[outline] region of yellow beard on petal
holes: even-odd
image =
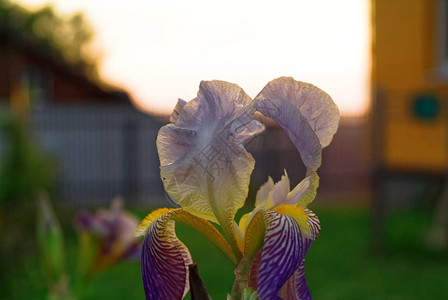
[[[179,209],[165,208],[161,208],[151,212],[151,213],[146,216],[138,227],[135,233],[136,238],[137,237],[146,235],[147,232],[149,228],[158,218],[167,213]]]
[[[298,223],[301,230],[302,234],[303,235],[307,237],[311,236],[310,226],[308,223],[308,217],[305,212],[301,207],[293,205],[282,205],[275,207],[273,210],[278,213],[287,216],[293,217],[297,222]]]

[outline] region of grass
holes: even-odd
[[[448,255],[432,252],[424,247],[425,235],[431,223],[430,215],[420,212],[410,212],[395,214],[390,218],[388,225],[388,249],[384,255],[376,255],[370,247],[370,224],[367,212],[355,211],[321,211],[322,234],[311,249],[307,258],[307,276],[310,288],[315,299],[448,299]]]
[[[373,253],[370,247],[371,242],[369,216],[367,211],[362,209],[316,208],[322,224],[322,233],[311,249],[307,257],[306,270],[309,286],[315,299],[448,299],[448,255],[431,251],[424,247],[425,234],[431,223],[430,213],[420,212],[407,212],[393,215],[388,224],[388,248],[385,255],[380,256]],[[179,224],[177,228],[178,236],[190,249],[194,260],[198,265],[201,276],[213,299],[224,299],[231,288],[233,281],[233,266],[224,256],[204,239],[191,229]],[[83,299],[87,300],[116,299],[145,299],[140,276],[140,266],[138,262],[127,262],[115,266],[108,272],[97,278],[88,288]],[[23,266],[12,273],[10,282],[14,292],[13,299],[44,299],[45,287],[40,271],[39,262],[35,255],[30,255]],[[72,231],[67,236],[67,243],[69,251],[69,266],[73,267],[76,250],[76,238]]]

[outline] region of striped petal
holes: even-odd
[[[306,280],[305,275],[305,259],[303,259],[300,264],[298,269],[294,273],[283,286],[280,291],[279,295],[282,299],[301,300],[305,300],[312,299]],[[305,238],[305,251],[307,252],[320,233],[320,224],[319,220],[315,214],[309,209],[304,209],[305,212],[308,217],[308,223],[310,227],[310,235]]]
[[[265,212],[264,217],[266,224],[266,233],[264,239],[264,244],[261,255],[257,284],[257,288],[259,299],[278,299],[278,292],[284,284],[297,269],[305,254],[305,250],[304,241],[298,224],[292,217],[286,216],[272,212]]]
[[[142,253],[142,275],[146,299],[182,299],[188,291],[189,287],[189,271],[188,267],[193,263],[189,251],[185,246],[177,237],[175,233],[175,225],[174,221],[182,222],[190,226],[202,234],[235,263],[235,258],[230,247],[219,232],[212,224],[205,220],[197,217],[181,209],[159,209],[148,215],[137,230],[136,235],[145,235]]]
[[[278,294],[281,299],[296,300],[308,300],[312,299],[306,280],[304,271],[305,265],[305,259],[303,259],[299,266],[299,267],[283,286]]]
[[[182,209],[174,209],[162,208],[154,211],[147,215],[138,228],[135,234],[137,236],[143,236],[147,234],[153,223],[162,218],[168,218],[173,221],[180,222],[189,226],[194,229],[214,245],[234,263],[237,263],[230,247],[219,231],[208,221],[195,216]]]
[[[308,291],[302,265],[307,251],[320,232],[320,225],[316,215],[309,210],[291,205],[284,205],[277,208],[278,212],[270,211],[261,211],[254,216],[248,227],[246,234],[244,256],[252,260],[250,269],[249,282],[250,286],[257,290],[260,299],[278,299],[279,293],[289,293],[290,296],[283,299],[308,299],[304,296]],[[295,291],[292,295],[290,290]]]
[[[307,236],[305,241],[307,250],[311,247],[312,243],[319,237],[321,230],[320,222],[319,219],[315,213],[309,209],[304,209],[304,211],[307,217],[307,222],[310,230],[309,233],[311,233]]]
[[[178,240],[175,234],[174,223],[165,215],[153,223],[150,227],[144,239],[142,254],[142,276],[146,299],[168,300],[175,299],[183,299],[189,289],[188,274],[188,267],[192,262],[191,256],[185,245]]]

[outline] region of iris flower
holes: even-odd
[[[161,128],[158,135],[157,144],[161,167],[161,176],[167,193],[180,207],[172,209],[164,208],[153,211],[143,220],[136,234],[144,237],[142,253],[142,275],[146,299],[183,299],[189,290],[189,266],[194,262],[186,246],[175,235],[175,222],[182,222],[192,227],[202,234],[236,265],[236,279],[229,299],[239,299],[250,289],[257,292],[259,299],[309,299],[310,295],[305,278],[304,269],[305,254],[321,232],[318,217],[306,207],[315,198],[319,180],[317,171],[321,164],[322,148],[328,146],[338,127],[339,112],[331,97],[315,86],[285,76],[269,82],[253,101],[238,85],[222,81],[202,81],[196,98],[188,102],[180,99],[170,118],[171,123]],[[253,118],[256,111],[274,120],[285,130],[297,149],[307,169],[305,178],[291,190],[287,173],[275,184],[271,178],[257,191],[255,209],[236,222],[235,217],[237,212],[244,204],[248,195],[250,177],[255,165],[254,157],[246,151],[245,146],[249,141],[264,130],[264,125]],[[218,224],[222,231],[217,230],[213,223]]]
[[[95,275],[103,271],[118,261],[137,259],[140,254],[141,248],[141,243],[133,235],[138,226],[138,221],[136,217],[123,210],[123,204],[121,198],[115,198],[112,202],[110,208],[100,210],[93,214],[87,211],[82,211],[77,214],[75,220],[75,225],[80,235],[80,262],[82,275],[91,276]]]

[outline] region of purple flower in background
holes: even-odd
[[[189,267],[193,262],[188,249],[175,235],[175,221],[189,225],[201,233],[236,265],[236,279],[229,299],[238,299],[252,290],[262,299],[309,299],[310,295],[304,275],[304,263],[306,253],[321,231],[318,217],[306,207],[315,197],[319,182],[317,171],[321,164],[322,147],[328,146],[338,127],[339,117],[338,108],[327,94],[313,85],[297,81],[289,77],[281,77],[270,82],[253,101],[238,85],[220,81],[209,81],[201,82],[197,98],[187,102],[180,100],[169,120],[173,122],[161,128],[157,140],[162,180],[169,196],[180,205],[179,209],[159,209],[148,215],[138,228],[137,235],[143,235],[142,266],[143,283],[147,299],[182,299],[189,290]],[[249,141],[264,130],[264,125],[253,119],[255,111],[275,120],[287,133],[299,152],[307,171],[305,178],[292,190],[287,173],[275,184],[271,178],[258,191],[254,210],[241,218],[237,224],[235,218],[236,212],[243,206],[247,198],[250,178],[255,162],[251,154],[246,151],[245,146]],[[222,228],[222,234],[213,226],[212,221]]]
[[[121,199],[117,198],[113,200],[110,208],[106,210],[100,210],[93,214],[87,211],[82,211],[77,214],[75,218],[75,226],[80,235],[81,248],[80,259],[81,269],[85,276],[92,276],[105,269],[118,261],[129,259],[136,259],[140,256],[141,248],[141,242],[133,236],[138,224],[137,218],[122,209],[122,203]]]

